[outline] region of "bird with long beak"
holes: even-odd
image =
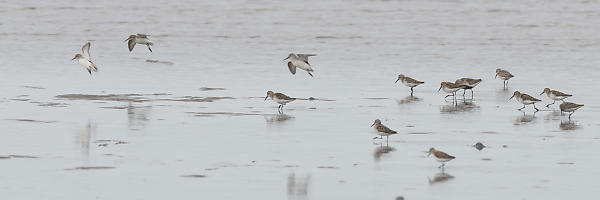
[[[559,106],[561,111],[561,116],[563,112],[568,112],[569,114],[569,118],[570,120],[571,116],[575,111],[584,106],[583,104],[577,104],[569,102],[564,102]]]
[[[91,73],[92,71],[97,72],[98,70],[97,66],[92,62],[91,57],[89,52],[91,44],[92,43],[88,42],[82,47],[82,54],[76,54],[72,60],[77,60],[80,65],[84,66],[91,76]]]
[[[461,89],[462,88],[453,83],[449,82],[441,82],[440,87],[438,90],[438,92],[443,89],[444,92],[449,93],[444,99],[445,99],[450,96],[452,96],[454,97],[454,101],[456,101],[456,95],[455,97],[456,91],[457,91]]]
[[[402,74],[401,73],[398,77],[398,78],[395,83],[396,83],[400,80],[404,86],[410,87],[411,91],[411,96],[413,96],[413,88],[419,85],[424,83],[424,82],[416,80],[412,78],[406,76]]]
[[[562,92],[555,90],[550,90],[550,88],[545,88],[542,93],[539,94],[541,95],[545,93],[548,97],[553,100],[553,103],[546,105],[546,107],[550,107],[548,106],[555,104],[556,101],[560,101],[565,102],[564,99],[565,99],[572,96],[571,94],[562,93]]]
[[[504,82],[504,88],[507,88],[508,84],[508,80],[514,77],[511,73],[506,70],[499,68],[497,68],[495,78],[500,77]]]
[[[445,163],[454,159],[456,158],[446,153],[435,149],[436,148],[431,147],[428,152],[428,154],[427,156],[433,155],[436,160],[437,161],[441,163],[442,163],[442,165],[438,167],[443,169],[445,165]]]
[[[316,54],[297,54],[291,53],[282,61],[288,60],[289,58],[288,67],[289,71],[293,74],[296,74],[296,68],[299,68],[303,70],[307,71],[310,76],[313,77],[312,71],[313,72],[314,71],[308,61],[309,56],[316,56]]]
[[[278,110],[281,114],[283,111],[283,106],[292,101],[296,100],[296,98],[292,98],[284,94],[280,93],[275,93],[272,91],[267,91],[267,95],[264,100],[265,102],[269,96],[272,100],[279,104]]]
[[[455,85],[463,89],[463,97],[465,96],[466,90],[471,90],[472,96],[473,99],[473,88],[483,81],[482,80],[482,79],[464,78],[462,78],[455,81]]]
[[[383,139],[383,136],[386,136],[386,141],[389,141],[389,136],[397,133],[396,131],[392,130],[381,123],[381,120],[378,119],[377,118],[371,126],[372,128],[373,126],[377,133],[381,137],[378,139]],[[372,139],[376,139],[378,137],[376,137]]]
[[[150,35],[143,34],[139,34],[139,33],[136,35],[130,35],[125,41],[129,42],[128,43],[128,48],[130,52],[132,51],[136,44],[140,44],[145,45],[147,46],[150,52],[152,52],[151,46],[154,44],[148,39],[148,36]]]
[[[538,111],[540,110],[535,107],[535,103],[542,101],[529,95],[524,93],[520,93],[519,91],[515,91],[511,97],[508,99],[511,100],[512,98],[516,98],[518,102],[522,103],[523,105],[523,107],[517,110],[521,110],[524,109],[526,105],[533,105],[535,110]]]

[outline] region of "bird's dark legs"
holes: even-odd
[[[413,96],[413,91],[414,93],[413,88],[414,87],[409,88],[411,89],[411,96]]]
[[[519,111],[525,108],[525,105],[523,105],[523,107],[517,110],[519,110]]]
[[[534,109],[537,111],[539,111],[538,107],[537,109],[534,103],[533,105]]]
[[[470,99],[473,99],[474,98],[473,93],[473,91],[474,90],[470,89],[472,94],[472,98]]]
[[[546,105],[546,107],[550,107],[548,106],[555,104],[556,100],[554,100],[553,103]]]
[[[314,77],[312,73],[310,72],[307,73],[312,77]]]

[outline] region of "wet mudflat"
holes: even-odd
[[[600,122],[596,119],[600,109],[595,83],[600,74],[600,62],[597,58],[600,17],[595,11],[600,5],[594,2],[507,1],[503,2],[405,1],[365,1],[313,3],[312,12],[302,10],[299,2],[284,4],[273,2],[169,2],[166,10],[159,1],[143,9],[134,9],[139,0],[121,3],[93,2],[89,5],[77,2],[12,2],[0,9],[0,15],[14,16],[15,20],[0,23],[2,69],[0,105],[0,163],[2,167],[0,193],[5,199],[172,199],[392,199],[401,196],[405,199],[562,199],[575,197],[593,200],[598,192],[596,186]],[[546,87],[573,94],[569,101],[586,104],[569,119],[558,112],[558,104],[546,109],[547,97],[537,95]],[[437,90],[441,81],[452,81],[464,77],[482,78],[483,82],[463,99],[461,90],[456,103]],[[314,53],[314,79],[305,73],[290,74],[283,59],[289,52]],[[100,71],[92,76],[68,59],[88,40],[92,40],[92,53]],[[132,31],[131,24],[138,32],[151,34],[155,42],[153,54],[138,48],[130,53],[122,41]],[[521,105],[509,98],[515,89],[543,99],[537,113],[530,108],[517,112]],[[300,99],[287,105],[282,113],[277,113],[277,104],[263,98],[268,89]],[[390,141],[373,140],[374,132],[370,126],[376,118],[399,134],[390,136]],[[442,169],[426,152],[431,146],[457,157]],[[393,83],[400,72],[424,82],[411,97],[409,88]],[[500,66],[516,75],[503,90],[501,81],[494,78],[494,70]],[[86,20],[82,28],[71,24]],[[478,150],[476,142],[486,146]],[[24,59],[31,55],[39,59]]]

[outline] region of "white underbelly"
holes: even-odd
[[[552,94],[548,94],[548,97],[553,100],[562,100],[568,97],[569,96],[557,96]]]
[[[293,60],[291,61],[293,65],[303,70],[308,71],[312,71],[312,70],[311,66],[306,63],[302,61],[297,60]]]
[[[453,93],[461,89],[459,88],[453,88],[443,87],[444,92],[449,93]]]

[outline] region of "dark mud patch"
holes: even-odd
[[[225,88],[218,88],[204,87],[200,87],[202,88],[199,88],[199,90],[204,91],[221,90],[225,90]]]
[[[0,159],[4,159],[17,158],[24,158],[33,159],[40,158],[36,156],[24,155],[6,155],[4,156],[0,155]]]
[[[296,98],[297,100],[301,100],[316,101],[335,101],[337,100],[328,99],[320,98],[310,97],[308,98]]]
[[[97,146],[105,147],[109,145],[109,144],[113,145],[117,145],[128,144],[128,142],[119,140],[97,140],[93,143],[97,143],[99,145]]]
[[[25,122],[42,123],[54,123],[58,121],[43,121],[39,120],[27,119],[5,119],[8,120],[14,121]]]
[[[185,113],[192,114],[195,116],[202,117],[212,117],[220,115],[229,116],[276,116],[273,114],[269,114],[251,113],[244,113],[226,112],[187,112]]]
[[[193,174],[189,175],[183,175],[180,177],[189,178],[203,178],[207,177],[206,175],[196,174]]]
[[[157,101],[169,101],[188,102],[212,102],[218,100],[227,100],[236,99],[232,97],[204,97],[188,96],[184,96],[182,97],[178,97],[166,99],[157,99]]]
[[[139,94],[110,94],[102,95],[82,94],[62,94],[64,95],[60,95],[54,96],[59,99],[76,100],[81,100],[104,101],[109,101],[130,102],[146,102],[151,100],[151,99],[147,97],[151,95]]]
[[[35,86],[20,86],[24,88],[35,89],[44,89],[46,88]]]
[[[570,162],[559,162],[556,164],[563,165],[573,165],[576,163]]]
[[[172,65],[175,63],[168,61],[163,61],[157,60],[147,59],[146,62],[153,63],[164,64],[168,65]]]
[[[370,97],[368,98],[364,98],[362,99],[373,100],[387,100],[391,98],[379,97]]]
[[[37,106],[46,107],[67,107],[71,105],[64,103],[48,102],[29,102],[31,103],[35,103],[39,105]]]
[[[340,169],[338,167],[330,166],[319,166],[316,168],[323,169]]]
[[[116,167],[108,166],[82,166],[78,167],[64,169],[69,171],[74,170],[100,170],[113,169]]]
[[[499,132],[493,131],[483,131],[480,133],[489,134],[496,134]]]
[[[431,134],[434,132],[408,132],[408,134],[421,135],[427,134]]]
[[[316,36],[315,39],[337,39],[337,37],[333,36]]]

